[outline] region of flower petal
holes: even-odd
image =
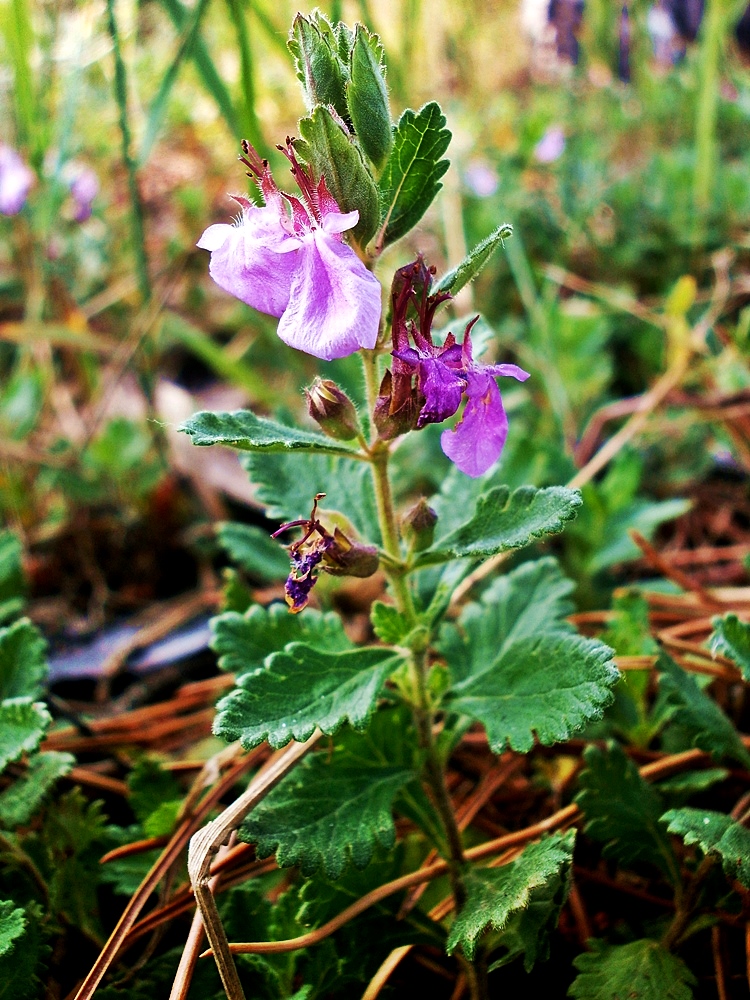
[[[529,378],[530,374],[516,365],[512,364],[498,364],[500,365],[481,366],[481,371],[489,375],[496,376],[507,376],[515,378],[522,382]]]
[[[343,214],[338,212],[329,212],[323,216],[322,227],[328,234],[339,234],[352,228],[356,225],[359,220],[359,213],[357,209],[348,213]]]
[[[469,382],[466,390],[467,402],[462,418],[453,430],[445,430],[441,436],[441,445],[444,452],[463,473],[475,478],[486,472],[500,457],[508,432],[508,422],[499,390],[493,378],[485,374],[469,373]]]
[[[12,216],[20,212],[24,205],[35,178],[34,174],[15,150],[0,143],[0,214]]]
[[[417,427],[421,428],[430,423],[439,423],[451,416],[458,410],[466,384],[466,379],[456,372],[451,370],[439,359],[425,358],[420,361],[418,368],[418,378],[419,388],[425,399],[425,403],[420,412]]]
[[[379,282],[367,269],[351,248],[319,228],[306,238],[298,253],[286,255],[296,259],[296,268],[292,278],[288,305],[280,321],[277,332],[279,337],[290,346],[325,360],[344,357],[354,352],[360,347],[373,348],[377,340],[381,309],[381,291]]]

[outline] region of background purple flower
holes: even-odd
[[[98,178],[95,172],[89,167],[76,165],[75,170],[69,183],[70,191],[74,204],[74,213],[73,218],[78,222],[86,221],[92,215],[92,204],[100,189]]]
[[[0,213],[9,216],[15,215],[22,209],[35,178],[34,174],[15,150],[10,147],[0,143]]]
[[[550,163],[556,161],[563,154],[565,147],[565,135],[563,129],[558,126],[550,126],[546,131],[534,148],[534,156],[537,161],[541,163]]]

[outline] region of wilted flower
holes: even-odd
[[[290,139],[284,151],[292,164],[292,172],[300,188],[302,199],[278,191],[267,165],[248,143],[243,143],[244,161],[264,196],[265,206],[256,206],[243,196],[233,196],[243,209],[235,225],[217,224],[206,229],[197,245],[212,252],[209,272],[218,285],[255,309],[280,318],[277,333],[286,344],[325,360],[344,357],[362,347],[373,348],[377,339],[381,308],[380,285],[351,248],[342,241],[341,234],[357,225],[359,212],[342,213],[321,176],[317,183],[297,162]]]
[[[546,131],[535,147],[534,152],[534,156],[537,161],[541,163],[550,163],[556,161],[563,154],[565,147],[565,135],[563,129],[558,126],[550,126]]]
[[[9,216],[15,215],[23,208],[29,192],[34,182],[34,174],[15,150],[10,147],[0,143],[0,213]]]

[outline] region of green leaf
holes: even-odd
[[[37,975],[43,955],[39,925],[40,911],[34,905],[25,909],[17,907],[13,901],[0,901],[0,1000],[34,1000],[44,994],[44,988]]]
[[[504,223],[471,250],[469,254],[454,268],[441,277],[432,287],[432,294],[446,292],[455,295],[467,284],[477,276],[493,254],[513,233],[513,227],[508,223]]]
[[[242,456],[242,464],[247,470],[253,483],[258,486],[257,499],[266,506],[266,516],[283,522],[308,516],[314,496],[319,493],[326,493],[326,498],[319,505],[319,515],[325,520],[326,513],[339,514],[352,524],[362,539],[375,543],[379,542],[377,507],[374,491],[371,470],[368,464],[328,455],[297,452],[284,454]]]
[[[27,923],[25,910],[14,906],[12,901],[1,900],[0,905],[0,956],[5,955],[13,949],[16,940],[23,935]]]
[[[9,831],[27,825],[39,809],[49,791],[60,777],[68,773],[75,764],[75,758],[70,754],[51,751],[32,755],[26,773],[0,795],[0,826]]]
[[[218,703],[214,733],[229,742],[239,739],[248,750],[267,739],[273,747],[283,746],[292,739],[302,742],[318,727],[327,734],[333,733],[348,719],[355,728],[364,729],[373,713],[385,679],[401,665],[403,658],[386,647],[369,647],[334,653],[318,650],[301,643],[292,643],[282,652],[275,653],[266,660],[265,666],[240,677],[236,689]]]
[[[686,807],[667,811],[660,819],[667,824],[669,832],[681,836],[686,844],[697,844],[705,854],[718,853],[721,857],[723,868],[728,878],[739,881],[746,889],[750,889],[750,832],[730,816],[712,811]]]
[[[750,683],[750,624],[742,621],[734,614],[728,614],[722,617],[718,616],[713,618],[712,623],[714,631],[709,641],[709,648],[714,655],[719,654],[727,657],[737,664],[745,681]]]
[[[692,738],[692,745],[709,752],[719,758],[728,757],[740,762],[745,768],[750,768],[750,755],[741,740],[735,727],[712,698],[702,691],[694,677],[682,669],[664,653],[658,662],[660,691],[670,705],[675,708],[673,722],[685,729]]]
[[[610,744],[605,752],[594,746],[587,747],[584,756],[587,765],[579,780],[581,790],[575,800],[588,821],[584,832],[593,839],[605,842],[604,855],[626,865],[636,861],[646,861],[657,865],[673,880],[679,881],[679,870],[669,840],[659,822],[663,812],[662,801],[657,791],[641,778],[637,768],[618,744]]]
[[[698,983],[684,962],[661,946],[656,940],[644,939],[618,946],[608,945],[594,939],[588,943],[592,950],[579,955],[574,961],[579,974],[568,991],[568,996],[578,1000],[692,1000],[693,994],[692,987]]]
[[[437,102],[429,102],[418,113],[407,108],[400,117],[393,136],[393,147],[379,182],[382,213],[383,245],[387,245],[402,237],[418,223],[442,186],[439,181],[449,167],[449,161],[441,159],[450,142],[451,134],[445,127],[446,120]]]
[[[5,622],[19,613],[23,609],[25,594],[25,583],[22,565],[22,549],[21,544],[17,537],[10,531],[0,531],[0,623]]]
[[[0,628],[0,700],[25,697],[38,697],[42,692],[47,675],[46,642],[37,629],[29,620],[24,618],[5,628]]]
[[[0,705],[0,772],[4,769],[8,763],[18,759],[24,752],[29,753],[37,748],[51,720],[49,713],[42,703],[35,703],[29,698],[5,699]]]
[[[657,782],[655,786],[663,800],[675,807],[680,807],[692,797],[709,789],[715,784],[722,782],[729,776],[729,771],[722,768],[709,768],[699,771],[689,771],[677,774],[667,779]]]
[[[571,830],[565,834],[552,836],[526,847],[520,856],[508,864],[492,869],[471,868],[466,877],[468,898],[466,903],[454,921],[447,940],[446,949],[450,954],[460,945],[469,961],[473,958],[479,938],[488,926],[498,930],[504,928],[512,912],[528,908],[532,891],[559,877],[571,864],[576,831]]]
[[[388,605],[380,601],[375,601],[371,610],[371,622],[375,633],[381,641],[389,645],[398,645],[411,633],[412,627],[406,617],[392,605]]]
[[[139,822],[144,825],[164,805],[171,805],[176,801],[181,802],[183,795],[180,786],[171,772],[162,766],[158,760],[145,756],[136,762],[127,780],[130,806]]]
[[[355,40],[351,55],[351,78],[346,91],[348,110],[359,142],[365,154],[378,170],[382,168],[393,146],[392,125],[385,76],[385,66],[383,48],[377,35],[372,34],[360,23],[356,27]]]
[[[285,579],[289,572],[289,554],[280,543],[270,537],[268,532],[254,525],[249,525],[236,522],[224,522],[217,525],[217,536],[219,543],[233,561],[238,564],[250,576],[263,582],[272,582]]]
[[[551,632],[521,639],[502,650],[499,655],[483,664],[474,664],[477,671],[453,686],[448,703],[451,709],[476,719],[485,726],[490,746],[495,753],[502,753],[508,745],[519,752],[528,752],[534,744],[535,736],[544,746],[567,739],[586,722],[601,715],[603,709],[612,699],[611,688],[620,675],[613,662],[611,649],[598,641],[564,633]]]
[[[377,229],[379,218],[378,190],[355,142],[342,123],[336,120],[327,106],[317,106],[309,117],[300,120],[299,129],[302,140],[294,143],[299,154],[313,169],[317,176],[324,176],[328,188],[343,213],[358,210],[360,220],[350,232],[358,244],[364,248]]]
[[[418,555],[414,565],[422,566],[455,558],[486,558],[497,553],[524,547],[539,538],[562,531],[566,522],[574,518],[582,501],[579,491],[558,487],[539,489],[532,487],[521,487],[511,493],[507,486],[498,486],[481,495],[471,519],[434,543],[432,547]]]
[[[332,105],[341,119],[347,118],[345,91],[348,75],[348,70],[337,49],[336,39],[330,24],[320,12],[315,11],[310,18],[298,13],[292,27],[288,46],[294,58],[298,78],[303,86],[309,110],[319,105]]]
[[[250,411],[240,410],[232,412],[220,412],[202,411],[195,414],[182,424],[179,430],[189,435],[196,446],[223,445],[246,451],[283,452],[300,449],[309,451],[349,455],[356,454],[356,451],[324,435],[286,426],[271,420],[257,416]]]
[[[273,604],[266,608],[254,604],[244,615],[233,612],[227,612],[211,619],[212,638],[210,647],[218,654],[220,669],[240,675],[261,669],[267,656],[283,649],[288,643],[301,642],[314,649],[331,652],[341,652],[352,648],[352,644],[344,632],[342,620],[333,612],[324,613],[308,608],[303,615],[292,615],[285,605]]]
[[[384,763],[380,740],[373,740],[369,734],[361,735],[346,733],[331,753],[323,751],[308,757],[261,802],[246,820],[239,833],[241,840],[257,843],[256,851],[260,858],[275,852],[280,866],[300,865],[304,876],[309,876],[322,869],[329,879],[338,879],[350,860],[359,869],[369,864],[376,844],[388,850],[395,843],[395,829],[391,812],[393,801],[400,789],[415,776],[411,768]]]
[[[454,683],[480,672],[516,642],[534,637],[544,632],[573,633],[573,628],[565,619],[575,608],[569,597],[575,585],[563,576],[556,560],[550,556],[522,565],[495,580],[482,596],[479,603],[471,602],[463,609],[459,621],[460,630],[446,625],[441,634],[439,648],[448,660]]]

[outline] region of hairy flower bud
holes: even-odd
[[[435,528],[438,518],[437,514],[428,504],[425,498],[421,498],[405,515],[402,524],[402,533],[405,539],[411,546],[413,552],[419,552],[431,546],[434,536]]]
[[[358,435],[358,419],[354,405],[344,392],[331,380],[316,378],[310,388],[305,390],[309,414],[327,435],[338,440],[350,440]]]

